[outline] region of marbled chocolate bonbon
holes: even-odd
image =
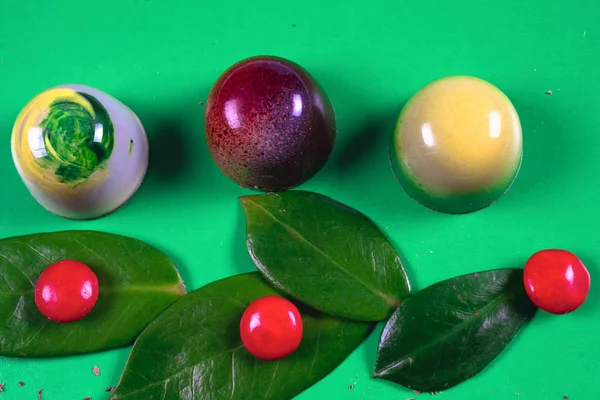
[[[125,203],[137,190],[144,178],[148,163],[148,142],[143,126],[135,114],[126,106],[111,96],[99,90],[83,85],[61,85],[44,91],[33,98],[20,113],[13,128],[11,146],[14,163],[23,181],[34,198],[48,211],[69,219],[92,219],[108,214]]]
[[[211,156],[224,174],[242,186],[267,191],[277,191],[289,189],[310,179],[323,167],[331,154],[336,136],[336,127],[333,107],[324,91],[305,70],[293,62],[280,58],[268,56],[259,56],[240,61],[224,72],[214,85],[208,97],[205,115],[206,139]]]

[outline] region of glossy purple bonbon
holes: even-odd
[[[211,156],[223,173],[242,186],[267,191],[279,191],[292,188],[312,178],[324,165],[332,152],[336,135],[336,127],[333,106],[322,88],[302,67],[285,59],[269,56],[259,56],[240,61],[223,73],[214,85],[208,97],[205,115],[206,139]]]

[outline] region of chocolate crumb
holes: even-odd
[[[544,94],[551,95],[553,94],[552,90],[549,90],[545,92],[546,93]]]
[[[92,370],[92,373],[97,376],[101,375],[100,374],[100,370],[98,366],[94,366]]]
[[[87,397],[82,400],[92,400],[92,398],[91,397]]]
[[[354,389],[354,385],[349,385],[349,387],[348,385],[349,389]]]
[[[106,392],[110,392],[114,390],[114,387],[108,387],[106,390]]]
[[[18,382],[18,386],[21,387],[22,387],[26,384],[25,383],[21,381],[22,382]]]
[[[4,383],[0,383],[0,393],[4,391],[4,387],[5,385]]]
[[[37,392],[38,396],[38,400],[43,400],[43,398],[42,393],[44,389],[43,388],[41,389]]]
[[[565,394],[564,396],[563,394],[563,399],[565,399],[565,400],[569,398],[569,396]]]
[[[204,106],[204,102],[202,101],[201,100],[198,104],[202,106],[203,104]]]

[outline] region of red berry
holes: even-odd
[[[556,249],[537,251],[527,262],[524,269],[524,282],[526,291],[531,300],[540,308],[550,313],[557,314],[565,314],[573,311],[583,304],[589,292],[590,286],[590,274],[579,258],[568,251]]]
[[[35,288],[35,302],[41,313],[51,320],[58,322],[71,322],[83,318],[92,310],[96,303],[99,291],[97,276],[88,266],[80,262],[72,260],[62,260],[47,267],[37,280]]]
[[[265,360],[274,360],[286,357],[297,349],[302,339],[303,327],[301,316],[295,305],[282,297],[274,296],[267,296],[258,299],[251,303],[242,316],[240,324],[240,332],[242,341],[247,350],[256,357]]]

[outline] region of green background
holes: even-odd
[[[337,111],[339,134],[334,153],[325,168],[301,188],[326,194],[365,213],[384,229],[404,255],[414,290],[456,275],[488,269],[522,266],[531,254],[540,249],[558,247],[576,252],[588,267],[595,283],[600,264],[599,206],[600,136],[600,64],[600,1],[565,2],[556,0],[502,1],[330,1],[106,0],[102,2],[0,0],[0,174],[3,184],[0,196],[0,237],[66,229],[93,229],[134,236],[158,247],[174,258],[190,290],[224,277],[254,269],[244,247],[244,218],[237,196],[249,193],[228,180],[211,161],[204,140],[203,105],[212,84],[229,65],[251,55],[268,54],[289,58],[308,69],[327,91]],[[454,74],[474,75],[492,82],[511,98],[521,117],[524,136],[524,159],[521,172],[510,192],[492,207],[470,215],[445,215],[430,211],[410,200],[396,182],[388,163],[387,144],[400,108],[413,93],[432,80]],[[103,219],[85,222],[67,221],[45,211],[31,198],[13,166],[9,147],[12,125],[20,109],[38,92],[63,82],[92,85],[122,100],[136,112],[147,129],[151,146],[151,163],[145,183],[127,205]],[[587,303],[571,315],[554,316],[541,312],[482,374],[438,396],[446,400],[497,399],[561,399],[565,393],[572,399],[599,399],[599,293],[593,285]],[[70,358],[45,360],[0,359],[0,381],[6,384],[0,399],[36,399],[39,388],[44,388],[44,400],[106,399],[105,387],[116,385],[128,354],[128,349]],[[403,399],[415,397],[411,390],[371,378],[381,324],[368,340],[327,378],[301,395],[298,399]],[[98,378],[90,372],[96,364],[102,371]]]

